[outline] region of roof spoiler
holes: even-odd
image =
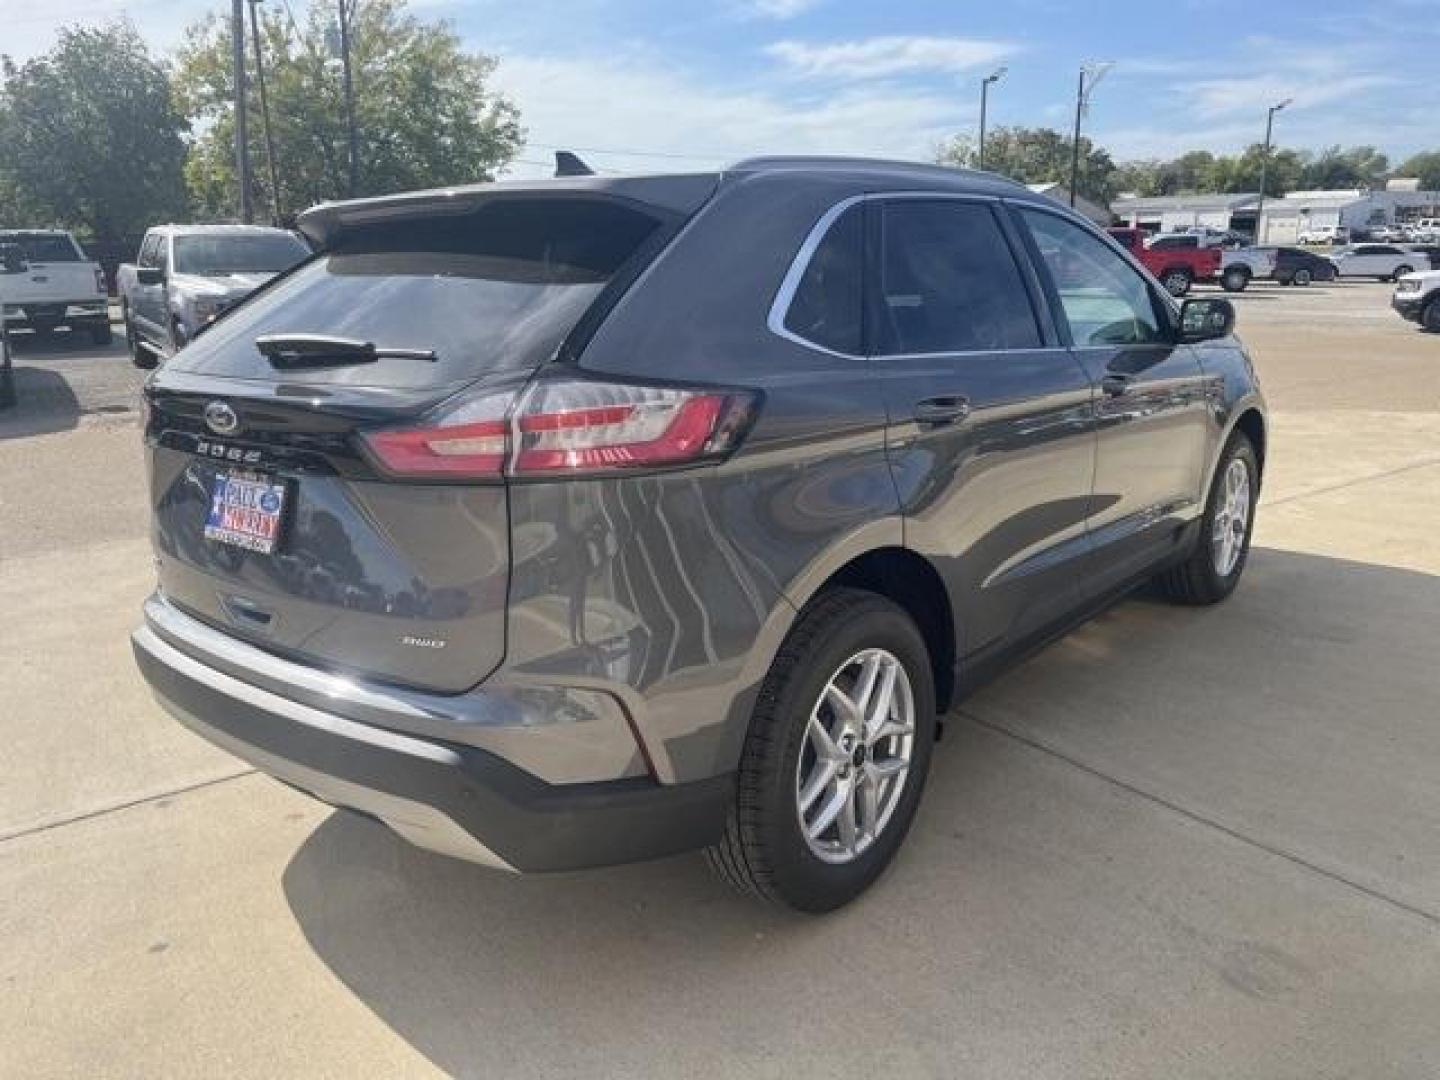
[[[556,150],[555,155],[555,177],[582,176],[595,175],[595,171],[574,153],[567,150]]]

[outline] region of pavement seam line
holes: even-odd
[[[260,771],[251,767],[239,771],[203,780],[177,788],[140,796],[117,803],[24,827],[8,832],[0,832],[0,844],[102,817],[174,796],[186,794],[256,774]]]
[[[984,719],[963,709],[956,709],[955,713],[976,725],[1043,753],[1136,796],[1266,853],[1277,857],[1435,926],[1440,926],[1440,915],[1398,899],[1285,849],[1242,833],[1233,827],[1103,771],[1031,736]]]
[[[1259,507],[1266,508],[1283,505],[1316,496],[1327,494],[1372,482],[1387,479],[1400,474],[1440,465],[1440,457],[1433,457],[1388,470],[1314,489],[1280,497],[1273,500],[1260,500]]]

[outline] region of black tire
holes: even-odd
[[[1190,291],[1192,280],[1190,272],[1184,269],[1173,269],[1165,271],[1161,278],[1161,284],[1171,295],[1177,298],[1184,297]]]
[[[93,324],[90,328],[90,338],[92,343],[96,345],[110,345],[113,340],[113,333],[108,320],[102,323]]]
[[[1429,300],[1421,312],[1420,324],[1424,330],[1434,333],[1440,333],[1440,294]]]
[[[1413,272],[1413,267],[1403,264],[1397,267],[1390,280],[1398,283],[1403,276]]]
[[[1257,458],[1251,442],[1243,432],[1235,431],[1231,436],[1218,463],[1194,547],[1184,562],[1160,574],[1155,581],[1162,593],[1175,602],[1191,605],[1211,605],[1226,599],[1235,589],[1246,565],[1254,524],[1260,477]],[[1224,479],[1231,462],[1238,459],[1244,461],[1249,481],[1248,515],[1238,559],[1228,573],[1222,575],[1216,567],[1211,542],[1216,517],[1224,500]]]
[[[1294,285],[1304,287],[1310,285],[1313,279],[1311,271],[1302,268],[1295,270],[1290,280]]]
[[[786,638],[760,688],[737,773],[736,797],[721,840],[706,851],[708,859],[720,876],[745,893],[804,912],[820,913],[836,909],[857,897],[884,871],[905,838],[922,794],[933,745],[936,721],[933,676],[928,649],[915,623],[900,607],[878,594],[847,588],[826,589],[804,609]],[[802,832],[797,805],[797,777],[811,711],[832,678],[850,658],[866,648],[883,648],[899,660],[910,681],[915,711],[915,727],[909,770],[891,815],[869,847],[846,863],[823,862],[811,849]]]
[[[127,348],[133,365],[137,368],[147,370],[155,368],[158,362],[156,356],[140,342],[132,324],[128,310],[128,306],[122,305],[122,317]]]
[[[1221,279],[1221,287],[1228,292],[1243,292],[1249,285],[1251,278],[1251,272],[1242,267],[1232,267],[1225,271]]]

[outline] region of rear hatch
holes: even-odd
[[[378,470],[361,446],[360,433],[412,423],[464,390],[524,384],[536,369],[570,349],[680,223],[673,210],[585,189],[509,192],[486,198],[360,203],[355,220],[323,207],[312,232],[325,246],[321,253],[230,311],[157,373],[147,390],[153,529],[161,591],[170,602],[217,627],[280,654],[333,670],[443,692],[461,691],[484,679],[502,660],[510,557],[506,490],[502,482],[399,479]],[[270,343],[311,335],[375,346],[369,354],[325,358],[301,350],[281,358]]]

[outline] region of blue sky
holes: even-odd
[[[1440,146],[1440,96],[1433,69],[1440,47],[1440,0],[1114,0],[1087,4],[1070,0],[1009,0],[1005,3],[927,0],[708,0],[411,0],[417,15],[451,20],[468,45],[500,57],[496,83],[519,103],[531,139],[516,173],[541,172],[554,146],[586,147],[585,157],[606,170],[705,168],[754,152],[838,152],[926,159],[945,135],[975,130],[980,78],[1004,64],[1009,74],[992,90],[990,123],[1069,127],[1077,66],[1085,60],[1114,60],[1117,64],[1096,92],[1085,129],[1120,158],[1171,155],[1192,147],[1230,152],[1262,137],[1266,106],[1289,96],[1296,100],[1277,123],[1277,144],[1315,148],[1332,143],[1375,143],[1398,159],[1417,149]],[[228,7],[222,0],[75,0],[0,0],[0,50],[22,57],[46,48],[58,24],[127,13],[157,49],[173,48],[186,21]]]

